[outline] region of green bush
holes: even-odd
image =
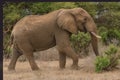
[[[106,50],[104,55],[100,56],[97,57],[95,63],[95,71],[98,72],[102,72],[104,70],[111,70],[115,68],[118,64],[118,60],[120,55],[119,54],[118,52],[117,54],[118,48],[116,46],[112,45],[110,45],[108,50]]]
[[[83,32],[78,32],[78,35],[72,34],[71,38],[72,44],[72,46],[78,54],[79,53],[82,51],[84,51],[87,55],[89,51],[88,48],[88,47],[90,43],[90,41],[91,39],[89,34],[88,33],[84,34]],[[85,55],[85,54],[84,53],[84,55]]]
[[[5,33],[4,38],[4,46],[5,48],[7,43],[8,44],[9,40],[8,42],[7,36],[10,36],[11,31],[16,22],[23,17],[27,15],[32,14],[32,15],[35,14],[35,15],[38,14],[40,15],[45,14],[52,11],[57,10],[61,8],[65,8],[63,9],[70,8],[81,7],[85,9],[93,18],[94,20],[95,18],[95,23],[99,26],[104,26],[109,29],[110,27],[110,29],[117,28],[117,31],[116,29],[115,34],[117,34],[117,41],[119,37],[119,46],[120,44],[120,32],[119,27],[120,23],[119,19],[120,21],[120,11],[119,13],[120,6],[118,2],[112,2],[108,3],[104,2],[38,2],[40,3],[36,2],[28,2],[30,3],[22,2],[4,2],[3,7],[3,32]],[[103,34],[103,39],[102,37],[103,42],[109,43],[110,41],[108,35],[108,31],[103,31],[102,36]],[[5,51],[5,54],[10,53],[7,51]],[[83,43],[77,45],[81,45],[85,43],[82,41]],[[78,49],[79,49],[79,47],[75,48]],[[85,39],[87,40],[86,37]],[[92,7],[89,7],[90,6]]]
[[[100,72],[105,69],[107,68],[110,63],[110,61],[108,57],[106,56],[98,56],[96,59],[96,64],[95,62],[96,67],[95,70],[96,72]]]
[[[102,28],[99,28],[99,33],[102,38],[102,42],[106,45],[112,44],[111,43],[116,45],[119,46],[120,46],[120,30],[116,28],[117,29],[108,29],[104,27],[100,27]]]

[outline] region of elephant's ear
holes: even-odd
[[[74,17],[69,13],[65,11],[61,11],[58,15],[57,19],[57,23],[59,27],[72,33],[75,34],[78,32],[77,29],[77,28]]]
[[[91,17],[88,13],[88,12],[81,8],[80,9],[80,14],[85,17],[88,18],[86,17]]]

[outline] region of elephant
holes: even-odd
[[[39,68],[36,63],[34,59],[33,53],[37,51],[39,51],[46,50],[55,46],[56,46],[57,49],[59,53],[59,65],[60,69],[64,69],[66,64],[66,58],[67,56],[71,58],[73,62],[72,67],[74,69],[78,69],[78,60],[79,60],[78,56],[72,48],[71,46],[70,37],[72,34],[76,34],[79,32],[77,31],[84,32],[88,32],[91,36],[91,42],[93,49],[94,52],[96,56],[99,56],[98,45],[98,39],[101,36],[97,35],[97,28],[95,23],[93,19],[87,11],[82,8],[78,7],[80,8],[65,9],[61,9],[53,11],[43,15],[29,15],[24,17],[17,22],[13,28],[12,32],[11,33],[11,43],[13,46],[13,53],[12,58],[9,64],[8,69],[9,70],[15,70],[15,66],[18,58],[22,55],[25,55],[27,59],[28,60],[32,70],[39,70]]]

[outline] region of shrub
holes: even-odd
[[[115,68],[118,64],[118,60],[120,55],[117,53],[118,49],[118,48],[113,45],[110,45],[108,50],[106,50],[104,55],[100,56],[97,57],[95,63],[95,67],[96,65],[95,70],[97,72],[102,72],[104,70],[111,70]]]
[[[116,45],[119,46],[120,46],[120,30],[116,28],[117,29],[111,29],[107,30],[107,28],[101,27],[99,30],[100,35],[102,38],[102,42],[106,45],[112,44],[111,43]]]
[[[90,43],[90,39],[91,39],[89,34],[88,33],[84,34],[83,32],[78,32],[78,35],[73,34],[71,37],[72,45],[72,46],[78,54],[79,53],[82,51],[84,51],[87,55],[89,51],[88,48],[88,47]],[[85,54],[84,53],[84,55],[85,55]]]
[[[10,39],[10,35],[3,33],[3,54],[4,52],[3,56],[6,58],[9,58],[11,54],[12,49],[11,51]]]
[[[117,66],[119,57],[120,55],[117,53],[118,49],[118,48],[113,45],[110,45],[109,49],[106,51],[105,50],[105,55],[107,55],[110,60],[110,63],[108,68],[111,69],[116,66]]]
[[[95,67],[96,72],[100,72],[105,69],[107,68],[110,63],[110,61],[107,56],[98,56],[96,59],[96,64],[95,62],[96,67],[96,69]]]
[[[11,46],[8,45],[4,51],[3,49],[4,56],[3,54],[4,58],[10,58],[12,54],[10,53],[12,53],[12,49]]]

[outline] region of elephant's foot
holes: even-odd
[[[60,67],[60,71],[61,70],[65,69],[65,67]]]
[[[72,65],[71,68],[75,70],[79,70],[81,68],[77,65]]]
[[[65,65],[64,64],[60,64],[60,69],[64,69],[65,67]]]
[[[14,66],[10,66],[9,64],[8,69],[10,71],[15,71],[15,67]]]
[[[35,66],[33,67],[32,68],[33,71],[40,70],[38,66]]]

